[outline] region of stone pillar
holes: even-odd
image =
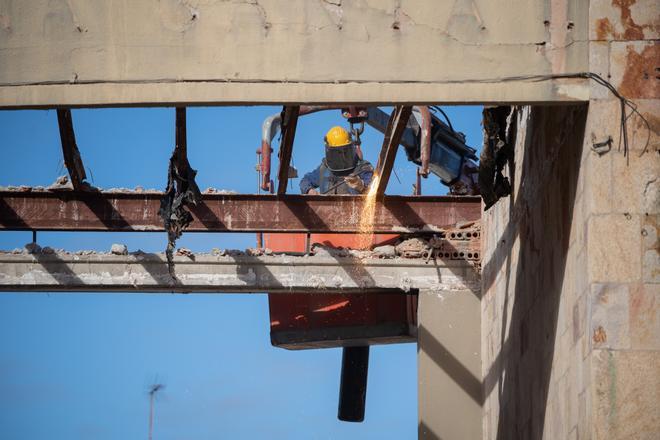
[[[581,318],[585,320],[591,375],[587,416],[588,426],[580,427],[580,438],[607,439],[660,439],[660,258],[658,252],[658,229],[660,210],[660,166],[658,128],[660,85],[658,78],[658,60],[660,56],[658,17],[660,10],[657,0],[618,1],[590,0],[590,70],[609,80],[623,96],[633,101],[640,112],[650,122],[650,131],[636,114],[628,119],[629,152],[626,156],[620,142],[620,101],[603,87],[592,86],[585,146],[589,151],[583,160],[585,205],[584,209],[586,245],[588,294],[587,311]],[[593,143],[612,138],[612,149],[600,155],[589,150]]]
[[[418,333],[418,387],[419,419],[418,434],[420,439],[434,440],[438,439],[447,440],[482,439],[482,405],[483,401],[481,367],[481,330],[480,297],[470,290],[456,290],[454,291],[423,291],[419,292]]]

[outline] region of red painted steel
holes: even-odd
[[[374,295],[349,294],[343,295],[311,295],[305,293],[286,295],[269,295],[271,342],[275,346],[291,349],[304,349],[391,343],[415,342],[417,296],[411,295],[385,293]],[[264,245],[275,251],[301,252],[305,250],[306,242],[306,234],[264,234]],[[310,243],[319,243],[330,246],[356,248],[359,240],[357,235],[341,234],[310,234]],[[394,241],[398,235],[376,235],[372,244],[376,245]]]
[[[163,223],[158,213],[163,192],[147,192],[0,191],[0,230],[138,231],[163,231]],[[359,231],[359,222],[365,196],[340,195],[332,196],[284,195],[203,194],[202,202],[191,210],[194,220],[186,232],[325,232],[354,233]],[[440,228],[462,222],[479,220],[481,213],[480,197],[444,196],[385,196],[384,200],[376,205],[373,224],[375,233],[399,233],[405,229]]]

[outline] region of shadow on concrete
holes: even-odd
[[[523,163],[519,164],[520,182],[518,193],[512,193],[511,200],[498,203],[510,203],[509,222],[484,270],[483,288],[486,293],[504,266],[506,295],[502,312],[501,350],[484,381],[486,395],[498,385],[499,409],[497,431],[491,434],[500,440],[517,439],[542,439],[550,381],[561,292],[564,279],[587,113],[587,105],[566,105],[562,106],[533,106],[528,123]],[[512,248],[517,238],[521,241],[514,272],[512,274]],[[506,313],[510,299],[514,300],[510,318]],[[504,340],[509,327],[508,339]]]
[[[424,345],[423,350],[434,362],[437,365],[477,403],[483,406],[482,382],[475,376],[439,341],[423,326],[418,326],[418,338],[424,340]]]

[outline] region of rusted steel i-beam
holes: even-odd
[[[290,163],[298,118],[300,110],[300,106],[285,106],[282,121],[282,139],[279,154],[279,160],[278,183],[277,194],[282,195],[286,193],[288,183]]]
[[[396,106],[389,120],[385,135],[376,170],[376,174],[379,178],[376,191],[378,200],[383,198],[393,167],[400,141],[404,131],[412,113],[412,106]]]
[[[81,189],[83,181],[86,179],[86,175],[83,163],[76,142],[71,113],[71,109],[58,109],[57,112],[58,123],[64,160],[65,165],[68,171],[73,188],[77,190]]]
[[[156,192],[36,191],[0,191],[0,230],[130,231],[163,231],[163,223],[158,214],[163,192]],[[352,233],[360,232],[359,224],[364,202],[364,196],[338,195],[313,196],[307,195],[244,195],[204,194],[198,205],[189,207],[194,219],[186,230],[197,232],[329,232]],[[375,233],[430,232],[461,222],[479,220],[481,213],[480,197],[471,196],[387,196],[376,204],[373,223]]]

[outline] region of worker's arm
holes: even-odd
[[[300,182],[300,189],[302,194],[307,194],[311,190],[315,190],[319,188],[320,182],[320,166],[314,170],[310,172],[305,174]]]
[[[363,193],[368,191],[370,185],[372,180],[373,174],[373,168],[370,163],[365,161],[360,167],[359,171],[354,175],[349,176],[345,178],[347,185],[359,193]]]

